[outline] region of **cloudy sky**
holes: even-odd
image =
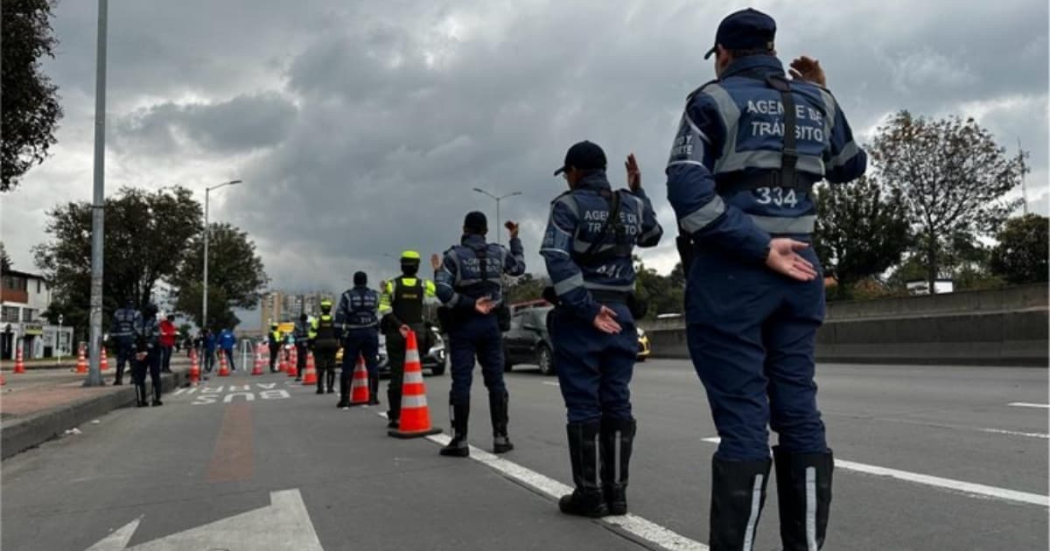
[[[110,0],[106,191],[126,185],[156,187],[180,184],[203,193],[206,186],[238,177],[246,183],[213,194],[212,219],[240,225],[255,239],[275,288],[342,288],[357,268],[384,277],[397,269],[393,257],[406,248],[439,253],[458,239],[463,213],[478,208],[494,216],[494,201],[470,190],[476,186],[498,193],[523,192],[503,204],[503,217],[521,221],[530,272],[544,272],[537,248],[550,200],[563,190],[563,181],[550,176],[571,143],[586,138],[602,144],[610,158],[614,182],[623,183],[619,160],[634,150],[665,229],[674,225],[661,173],[686,94],[712,77],[712,64],[702,59],[724,14],[751,5],[778,19],[778,49],[783,59],[808,54],[822,60],[831,87],[859,135],[866,140],[889,113],[905,108],[922,115],[973,115],[1013,153],[1019,140],[1033,155],[1027,191],[1032,208],[1046,214],[1048,202],[1048,9],[1046,0],[833,1],[585,0],[464,0],[452,1],[365,0]],[[65,114],[51,158],[28,174],[18,191],[3,196],[0,232],[17,268],[32,269],[30,247],[44,239],[45,211],[60,201],[91,198],[96,1],[59,0],[54,25],[61,46],[44,68],[59,86]],[[664,272],[676,261],[672,238],[642,257]]]

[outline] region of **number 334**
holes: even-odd
[[[757,196],[756,203],[764,205],[773,204],[779,207],[784,206],[795,207],[798,202],[795,190],[776,187],[772,188],[768,187],[763,187],[755,190]]]

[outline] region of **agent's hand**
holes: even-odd
[[[511,239],[517,238],[519,233],[519,224],[508,220],[504,225],[508,231]]]
[[[627,158],[625,165],[627,176],[627,181],[629,189],[633,192],[636,192],[641,186],[641,180],[640,171],[634,154],[632,152]]]
[[[826,76],[818,61],[807,56],[802,56],[792,61],[790,65],[790,73],[793,78],[799,80],[803,80],[815,83],[822,87],[826,87]]]
[[[770,249],[765,263],[771,270],[796,280],[805,282],[811,281],[817,277],[816,269],[810,262],[796,252],[810,247],[807,243],[802,242],[787,238],[773,238],[770,243]]]
[[[405,324],[402,324],[399,328],[399,332],[403,338],[407,339],[408,336],[411,331],[411,327]]]
[[[487,315],[494,309],[496,305],[492,298],[488,297],[483,297],[476,300],[474,308],[475,308],[475,311],[483,315]]]
[[[600,331],[607,334],[617,334],[621,332],[622,328],[615,319],[617,315],[615,312],[606,306],[602,305],[600,310],[593,320],[593,326]]]
[[[434,253],[430,259],[432,267],[435,271],[441,270],[442,265],[442,261],[438,254]]]

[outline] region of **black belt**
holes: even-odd
[[[591,295],[596,302],[602,302],[627,303],[631,293],[620,291],[596,290],[590,290]]]

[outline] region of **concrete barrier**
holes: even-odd
[[[817,337],[817,356],[819,361],[830,362],[974,364],[979,365],[1010,365],[1047,367],[1050,362],[1050,330],[1047,287],[1043,284],[992,290],[859,302],[829,303],[827,319]],[[670,319],[643,324],[649,335],[654,357],[688,358],[683,319]]]

